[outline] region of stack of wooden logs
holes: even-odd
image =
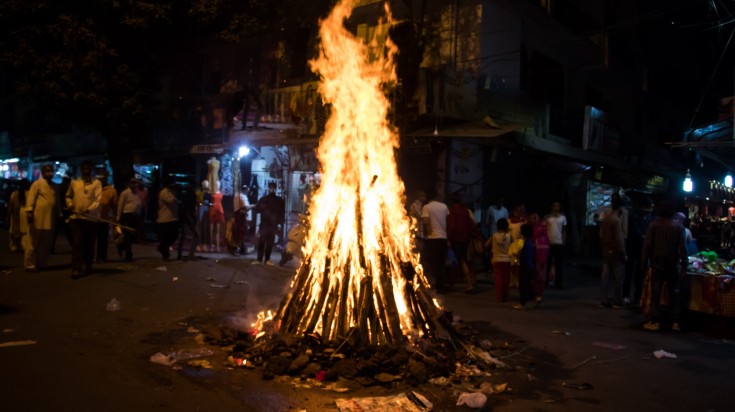
[[[295,276],[290,290],[283,299],[274,322],[281,334],[307,334],[317,332],[326,340],[340,340],[348,338],[363,345],[373,344],[378,345],[400,343],[407,339],[422,338],[452,340],[453,332],[444,311],[432,298],[429,287],[416,256],[409,262],[400,261],[399,257],[389,253],[390,248],[384,248],[376,260],[365,256],[362,238],[361,204],[357,200],[356,211],[357,222],[355,240],[358,244],[354,251],[360,256],[334,257],[333,243],[337,230],[338,218],[330,224],[326,253],[319,253],[323,261],[317,262],[313,256],[305,256]],[[395,290],[396,285],[402,285],[399,292],[405,305],[403,314],[399,313]],[[394,245],[387,230],[382,230],[381,245]]]

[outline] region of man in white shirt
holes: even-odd
[[[497,221],[502,218],[509,219],[508,209],[504,205],[504,196],[499,195],[497,199],[495,204],[490,206],[487,211],[486,222],[490,235],[487,237],[490,237],[497,232]]]
[[[435,289],[440,293],[446,292],[448,288],[445,273],[445,263],[447,252],[447,218],[449,214],[449,210],[446,205],[438,200],[438,195],[435,189],[428,194],[431,201],[422,207],[422,217],[424,233],[424,248],[423,253],[427,271]]]
[[[139,218],[141,207],[141,203],[140,198],[137,193],[139,183],[136,179],[131,178],[128,183],[128,187],[122,191],[119,197],[116,214],[116,221],[122,225],[131,228],[139,228]],[[123,241],[117,245],[119,256],[129,262],[133,260],[132,250],[131,246],[137,237],[137,235],[134,231],[123,229]]]
[[[72,181],[66,193],[66,207],[71,210],[70,222],[73,240],[72,257],[72,279],[77,279],[82,276],[91,273],[94,256],[96,229],[96,223],[99,218],[99,209],[102,188],[100,181],[92,177],[92,164],[86,160],[80,167],[81,177]]]
[[[566,218],[561,212],[561,207],[559,202],[553,202],[551,205],[551,211],[545,218],[550,246],[547,263],[547,279],[550,279],[549,274],[552,267],[552,262],[555,273],[555,279],[554,284],[557,289],[563,289],[563,268],[564,246],[566,242],[566,228],[567,222]]]

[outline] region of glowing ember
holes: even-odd
[[[398,48],[386,39],[384,52],[370,54],[368,46],[345,29],[344,22],[349,16],[356,0],[343,0],[321,24],[321,55],[311,62],[312,69],[321,76],[320,92],[326,102],[332,103],[332,113],[320,142],[317,154],[321,164],[322,184],[313,197],[309,210],[311,219],[304,249],[304,260],[292,282],[289,294],[284,298],[276,318],[281,332],[295,334],[317,332],[327,339],[343,338],[356,333],[360,342],[376,344],[392,343],[419,336],[446,337],[447,331],[440,325],[441,309],[428,293],[429,286],[413,248],[409,220],[402,202],[404,187],[398,176],[394,153],[399,143],[398,137],[387,120],[389,105],[381,87],[396,80],[393,58]]]

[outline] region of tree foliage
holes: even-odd
[[[155,102],[154,97],[162,90],[162,80],[175,68],[176,57],[192,53],[202,40],[212,38],[227,42],[251,41],[267,33],[279,34],[286,27],[314,24],[319,13],[326,10],[330,2],[326,0],[307,2],[309,7],[299,7],[297,0],[175,0],[153,1],[115,0],[5,0],[0,3],[0,65],[16,82],[15,93],[24,101],[33,105],[73,113],[75,123],[101,130],[112,121],[118,125],[144,119]]]

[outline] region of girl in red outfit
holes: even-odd
[[[508,230],[509,226],[507,219],[502,218],[497,221],[497,231],[485,244],[486,247],[492,247],[492,259],[493,273],[495,281],[495,286],[496,300],[500,302],[505,302],[508,300],[511,265],[511,258],[508,251],[512,240]]]

